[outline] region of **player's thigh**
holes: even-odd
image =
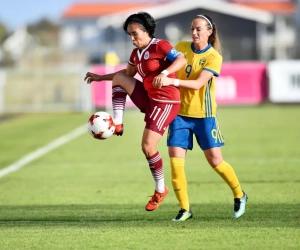
[[[149,104],[148,104],[145,116],[146,128],[153,131],[163,135],[165,131],[169,125],[176,117],[178,113],[180,108],[180,104],[178,103],[168,103],[158,102],[151,99],[149,99]]]
[[[128,76],[123,73],[119,72],[113,78],[112,85],[115,86],[117,85],[123,88],[129,96],[132,94],[135,88],[136,83],[136,79],[130,76]]]
[[[170,123],[168,131],[167,144],[168,147],[180,147],[180,148],[192,150],[193,146],[193,138],[192,125],[190,122],[188,117],[178,116]],[[175,152],[171,152],[172,156]],[[170,149],[169,152],[170,154]]]
[[[169,157],[171,158],[173,157],[185,159],[187,150],[186,148],[178,147],[169,146],[168,149]]]
[[[224,139],[222,135],[221,131],[219,127],[218,122],[216,117],[209,117],[207,118],[194,118],[194,124],[193,131],[196,137],[197,142],[202,150],[206,150],[211,148],[223,146],[224,144]]]
[[[133,90],[131,94],[129,94],[130,98],[135,105],[139,108],[142,113],[145,113],[149,104],[149,99],[147,91],[146,91],[142,82],[136,79],[134,79],[135,81],[135,85]]]

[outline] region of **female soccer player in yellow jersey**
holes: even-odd
[[[224,145],[224,140],[220,130],[217,118],[217,104],[215,98],[215,76],[219,76],[222,63],[221,51],[216,26],[208,15],[198,15],[192,19],[190,34],[192,38],[192,42],[180,42],[175,46],[176,50],[184,54],[187,60],[187,65],[178,71],[178,79],[165,78],[160,83],[155,83],[155,87],[159,88],[162,86],[174,85],[180,88],[181,101],[180,110],[177,116],[169,126],[169,132],[167,142],[169,152],[172,175],[172,182],[173,188],[181,208],[178,214],[172,221],[185,221],[193,216],[189,203],[187,191],[187,183],[184,168],[187,149],[192,150],[193,146],[193,133],[198,143],[211,167],[220,175],[232,190],[234,198],[234,205],[233,218],[238,218],[244,214],[246,203],[248,198],[246,193],[242,190],[237,177],[231,165],[223,160],[221,149],[220,147]]]

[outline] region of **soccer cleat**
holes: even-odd
[[[190,211],[188,211],[184,209],[180,209],[178,214],[174,219],[173,217],[172,221],[185,221],[189,219],[193,218],[193,214],[191,208]]]
[[[237,219],[243,215],[245,211],[246,203],[248,199],[248,198],[247,194],[243,191],[244,195],[242,198],[234,198],[234,207],[233,218]]]
[[[115,126],[115,129],[114,134],[118,136],[122,136],[123,132],[124,132],[124,128],[123,124],[119,124]]]
[[[147,204],[145,208],[148,211],[152,211],[158,208],[161,204],[164,199],[167,195],[168,193],[168,189],[166,185],[165,188],[164,193],[159,193],[159,192],[155,190],[153,197],[152,195],[150,200]]]

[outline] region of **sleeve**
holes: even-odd
[[[213,54],[207,58],[206,64],[204,66],[203,70],[206,70],[213,73],[215,77],[216,76],[219,76],[221,70],[222,62],[222,56],[217,56]]]
[[[136,50],[134,49],[131,54],[129,59],[128,64],[133,65],[131,66],[135,66],[134,59],[136,54]]]
[[[177,53],[184,55],[186,57],[185,55],[187,51],[186,47],[186,43],[184,42],[179,42],[175,45],[175,49],[179,52]]]
[[[159,54],[160,54],[164,57],[173,62],[180,54],[169,42],[165,40],[161,40],[158,44],[157,49]]]
[[[180,42],[175,45],[175,49],[180,52],[182,52],[181,47],[181,42]]]

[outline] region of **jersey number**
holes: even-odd
[[[189,77],[191,72],[192,72],[192,64],[191,66],[190,64],[186,66],[185,71],[187,74],[186,78],[188,78]]]
[[[153,111],[151,115],[150,114],[150,119],[153,119],[151,120],[155,121],[161,110],[161,108],[159,108],[156,106],[155,106]]]

